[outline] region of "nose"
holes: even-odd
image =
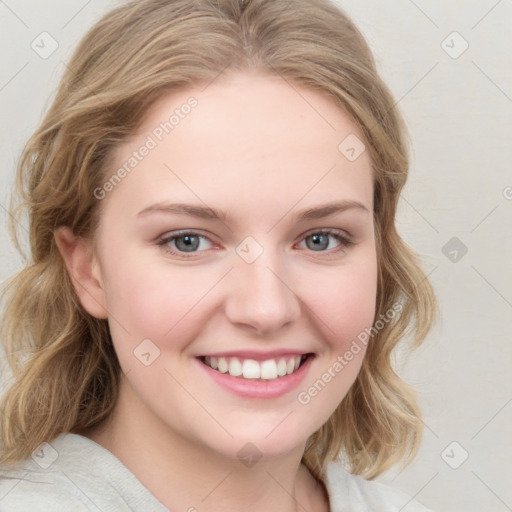
[[[253,262],[238,261],[234,270],[231,274],[230,286],[225,311],[230,322],[238,326],[255,331],[260,335],[277,333],[282,327],[292,323],[299,318],[301,309],[299,300],[289,282],[288,273],[282,264],[269,254],[270,251],[266,251]]]

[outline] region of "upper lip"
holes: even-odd
[[[282,357],[289,357],[300,356],[313,353],[311,351],[307,351],[294,349],[283,349],[265,352],[257,351],[237,350],[204,354],[197,356],[198,357],[214,357],[218,358],[221,357],[226,358],[237,357],[241,359],[252,359],[258,361],[264,361],[270,359],[276,359]]]

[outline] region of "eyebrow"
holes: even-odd
[[[136,217],[142,217],[153,213],[176,214],[186,215],[198,218],[226,222],[227,218],[226,213],[207,206],[201,206],[182,203],[156,203],[145,208],[138,213]],[[298,222],[324,218],[331,215],[349,210],[358,210],[370,213],[366,206],[357,201],[351,200],[345,200],[307,208],[297,212],[294,217]]]

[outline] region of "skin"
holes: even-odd
[[[363,329],[373,324],[377,286],[377,261],[373,217],[373,187],[370,157],[365,151],[352,163],[337,148],[350,133],[364,139],[351,118],[327,95],[285,82],[277,76],[241,72],[221,77],[205,88],[196,86],[168,94],[153,105],[136,134],[117,148],[108,177],[132,155],[160,123],[193,95],[199,103],[101,202],[101,220],[92,242],[75,238],[68,228],[59,228],[54,235],[83,307],[94,317],[108,318],[113,341],[123,372],[119,400],[109,422],[83,434],[114,453],[169,510],[233,511],[246,510],[249,502],[252,512],[307,510],[325,512],[330,509],[324,485],[316,481],[301,461],[308,437],[324,424],[347,393],[359,371],[366,350],[362,349],[324,389],[305,406],[296,398],[327,371]],[[303,384],[286,395],[271,399],[242,398],[218,386],[198,365],[197,355],[230,350],[267,351],[286,348],[316,353]],[[138,212],[155,203],[167,201],[211,207],[226,212],[226,222],[159,212],[137,217]],[[365,208],[353,208],[322,218],[298,223],[293,216],[302,209],[342,200],[360,202]],[[166,244],[178,254],[167,253],[157,240],[177,230],[197,230],[206,237],[194,253],[181,252],[183,238]],[[354,244],[346,247],[333,237],[318,249],[309,236],[329,228],[350,236]],[[235,250],[247,236],[252,236],[264,251],[249,265]],[[161,351],[158,357],[146,367],[133,352],[147,338]],[[248,442],[252,442],[263,456],[252,468],[241,463],[236,453]]]

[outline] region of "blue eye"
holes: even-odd
[[[203,245],[212,244],[211,240],[207,237],[195,231],[180,231],[164,237],[158,240],[157,245],[163,248],[164,251],[176,256],[187,258],[187,254],[193,254],[209,249]],[[306,248],[314,252],[326,252],[330,255],[350,246],[355,244],[345,233],[337,230],[328,229],[311,232],[305,235],[302,239],[306,244]],[[337,247],[332,247],[330,243],[333,239],[338,242]]]
[[[158,245],[164,247],[165,250],[173,254],[188,253],[198,252],[197,250],[201,245],[202,240],[207,242],[208,238],[195,232],[180,232],[166,237],[159,240]],[[168,245],[174,242],[177,251]]]
[[[347,236],[340,232],[335,230],[323,230],[325,231],[320,231],[309,234],[304,237],[305,242],[307,247],[315,252],[322,252],[328,249],[332,249],[332,247],[329,247],[330,243],[330,239],[334,238],[343,247],[347,247],[354,244]],[[312,240],[310,244],[307,243],[308,240]]]

